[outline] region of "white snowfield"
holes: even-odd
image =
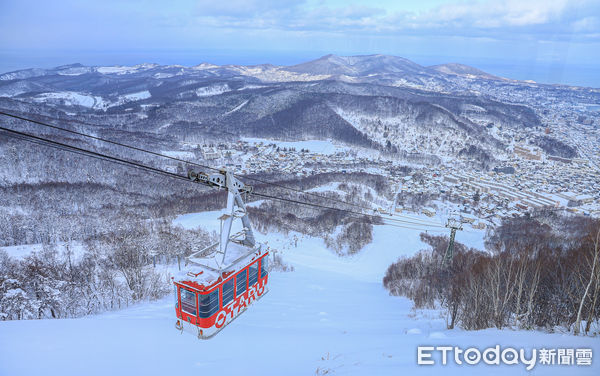
[[[0,247],[0,249],[6,252],[11,257],[15,259],[22,259],[30,255],[34,252],[42,252],[44,245],[38,242],[37,244],[30,244],[14,246]],[[72,242],[68,244],[72,253],[72,260],[80,261],[85,252],[85,246],[80,242]],[[56,251],[60,254],[64,254],[67,250],[67,243],[61,242],[56,245]]]
[[[96,109],[105,109],[115,106],[121,105],[130,102],[138,101],[150,98],[152,94],[147,90],[126,94],[118,97],[117,100],[112,102],[102,97],[84,93],[68,91],[42,93],[35,96],[33,100],[37,102],[48,102],[59,103],[66,106],[79,106]]]
[[[163,151],[165,150],[161,151],[161,154],[176,158],[183,158],[183,159],[187,158],[191,159],[195,158],[195,156],[193,152],[183,151]]]
[[[123,101],[127,102],[128,101],[136,101],[146,99],[151,97],[151,93],[147,90],[143,90],[145,91],[141,91],[124,95],[120,97]]]
[[[355,257],[339,258],[324,247],[323,241],[298,234],[257,236],[282,254],[285,261],[295,267],[294,273],[271,272],[269,282],[271,291],[211,340],[202,341],[187,333],[180,334],[174,327],[175,320],[172,295],[158,302],[144,303],[125,310],[77,319],[0,322],[0,375],[238,375],[400,375],[404,374],[487,375],[526,375],[525,365],[456,365],[451,359],[446,366],[439,364],[441,357],[435,355],[436,365],[417,365],[417,346],[453,346],[485,348],[499,345],[530,350],[534,348],[592,348],[594,358],[600,356],[599,338],[575,337],[569,334],[548,334],[540,332],[489,329],[480,331],[445,330],[445,321],[437,311],[414,312],[408,299],[390,296],[380,283],[388,265],[402,255],[410,255],[426,246],[419,241],[419,231],[377,225],[374,231],[374,241]],[[599,375],[600,361],[595,358],[591,366],[555,366],[535,365],[531,375]],[[218,212],[183,215],[174,221],[185,227],[203,226],[212,231]],[[458,232],[457,240],[473,246],[481,246],[483,232]]]
[[[135,73],[139,71],[150,69],[158,66],[157,64],[145,63],[132,66],[122,66],[118,65],[114,66],[110,66],[96,67],[96,71],[102,74],[116,74],[118,75]]]
[[[91,108],[102,108],[106,106],[106,104],[103,98],[99,96],[95,96],[83,93],[68,91],[61,92],[51,92],[39,94],[32,99],[37,102],[62,101],[63,104],[69,106],[81,106]]]
[[[231,90],[227,84],[222,84],[220,85],[213,85],[199,88],[195,90],[196,95],[200,97],[218,95],[227,92],[231,91]]]
[[[243,137],[242,140],[251,144],[260,144],[267,145],[274,144],[281,148],[296,148],[298,152],[302,149],[308,149],[311,153],[326,154],[334,154],[338,152],[342,152],[350,149],[350,147],[336,143],[330,140],[317,140],[295,141],[284,141],[259,138]]]

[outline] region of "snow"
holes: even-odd
[[[244,265],[248,265],[250,261],[254,260],[266,250],[266,247],[260,246],[252,248],[229,241],[224,259],[222,259],[222,255],[214,253],[206,256],[189,257],[191,261],[199,265],[189,265],[189,271],[197,276],[192,277],[185,271],[178,272],[175,277],[175,281],[191,281],[200,284],[208,285],[216,281],[221,276],[214,270],[218,270],[223,266],[227,266],[224,270],[231,272],[242,269]],[[218,251],[218,244],[212,244],[211,248]],[[210,270],[202,266],[210,268]]]
[[[62,69],[58,71],[57,72],[58,75],[73,76],[78,76],[84,74],[89,73],[91,69],[90,67],[85,67],[81,66],[83,67],[70,67]]]
[[[123,74],[132,73],[138,70],[134,67],[122,66],[110,66],[106,67],[98,67],[96,71],[102,74]]]
[[[275,144],[281,148],[288,148],[292,147],[299,151],[302,149],[308,149],[311,153],[326,154],[334,154],[336,153],[350,150],[351,148],[335,142],[331,140],[315,140],[293,141],[284,141],[260,138],[242,138],[242,141],[252,144],[262,143],[266,145],[271,144]]]
[[[14,246],[0,247],[0,249],[5,251],[11,257],[17,259],[22,259],[28,256],[34,252],[39,252],[43,250],[43,246],[40,242],[36,244],[30,244]],[[85,252],[85,249],[83,243],[75,241],[68,244],[72,252],[72,256],[74,260],[78,260],[82,257]],[[56,250],[60,253],[66,252],[67,243],[61,242],[56,244]]]
[[[242,88],[238,89],[239,91],[246,90],[258,89],[267,87],[269,86],[263,85],[255,85],[247,84],[249,85],[244,85]]]
[[[134,73],[140,70],[150,69],[159,66],[156,64],[142,63],[144,64],[140,64],[133,66],[110,66],[96,67],[96,71],[102,74],[120,74],[118,75]]]
[[[269,281],[270,292],[211,340],[201,341],[186,333],[180,334],[174,327],[173,297],[169,296],[159,301],[144,303],[123,310],[77,319],[17,321],[0,322],[0,375],[116,375],[135,374],[156,375],[189,374],[229,375],[238,374],[281,375],[303,375],[331,373],[345,375],[382,375],[446,373],[450,375],[479,375],[526,374],[524,366],[454,365],[417,366],[417,346],[453,346],[487,348],[495,345],[530,348],[592,348],[596,357],[600,350],[598,338],[576,337],[569,334],[489,329],[477,331],[445,330],[445,318],[436,310],[413,311],[409,299],[390,296],[382,286],[381,279],[389,263],[404,255],[411,255],[423,247],[416,231],[386,226],[375,226],[374,241],[356,256],[340,258],[325,248],[322,240],[299,234],[256,234],[258,240],[268,242],[296,271],[287,273],[271,272]],[[178,216],[173,223],[189,228],[200,226],[210,231],[218,229],[218,211]],[[579,374],[598,374],[600,362],[594,360],[592,367],[536,365],[532,374],[547,375],[562,375],[569,371]],[[482,244],[483,231],[468,235],[459,231],[457,240],[476,247]],[[295,235],[299,238],[297,248],[292,240]]]
[[[306,192],[316,193],[323,192],[331,192],[339,194],[343,196],[344,196],[348,193],[339,189],[339,185],[342,183],[336,182],[331,182],[311,189],[306,190]]]
[[[221,214],[220,212],[208,211],[209,212],[191,213],[181,215],[175,218],[173,222],[173,226],[180,226],[186,229],[195,229],[200,227],[209,232],[216,231],[218,232],[220,228],[220,223],[217,219]],[[237,230],[232,229],[232,233]],[[236,224],[237,220],[233,223]]]
[[[215,85],[197,88],[195,92],[197,96],[201,97],[204,96],[209,96],[218,95],[226,92],[231,91],[231,90],[227,84],[222,84],[218,85]]]
[[[249,101],[250,100],[246,100],[244,101],[235,107],[231,110],[224,114],[224,115],[228,115],[237,111],[244,107]]]
[[[146,99],[150,98],[151,96],[150,92],[147,90],[143,90],[145,91],[141,91],[128,94],[121,96],[122,99],[126,101],[134,101]]]
[[[157,79],[163,79],[170,78],[175,76],[175,74],[170,73],[166,73],[161,72],[154,74],[154,76],[153,77]]]
[[[161,154],[171,157],[176,158],[183,159],[187,159],[185,158],[191,159],[195,158],[195,156],[193,152],[183,151],[161,151]],[[161,129],[166,126],[162,126],[158,129]],[[167,124],[167,126],[169,125],[171,124]]]
[[[238,72],[239,74],[256,78],[264,82],[279,82],[302,81],[317,81],[327,79],[331,77],[331,75],[316,75],[305,73],[299,73],[288,71],[281,67],[246,66],[230,66],[229,68]]]
[[[5,298],[13,298],[17,296],[24,295],[25,295],[25,293],[22,289],[18,288],[16,289],[11,289],[7,291],[6,292],[4,295]]]
[[[81,106],[91,108],[102,108],[106,106],[106,104],[102,97],[88,94],[70,91],[63,91],[59,92],[51,92],[39,94],[32,98],[37,102],[61,102],[65,105],[70,106]]]
[[[147,99],[151,97],[151,93],[147,90],[142,90],[144,91],[140,91],[119,96],[117,101],[113,102],[109,104],[108,103],[104,105],[104,109],[111,107],[118,106],[131,102]]]

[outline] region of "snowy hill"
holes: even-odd
[[[355,257],[339,258],[325,248],[322,240],[299,235],[298,246],[294,245],[289,235],[271,234],[260,238],[282,254],[285,261],[294,266],[295,271],[287,273],[273,272],[270,278],[270,292],[213,339],[201,341],[186,333],[181,334],[174,329],[173,296],[120,311],[79,319],[0,322],[0,374],[13,376],[39,374],[52,375],[120,375],[133,374],[160,375],[185,373],[287,375],[330,374],[353,375],[395,375],[406,372],[427,375],[433,372],[449,372],[453,374],[526,374],[525,365],[501,366],[477,365],[417,366],[416,351],[418,345],[477,347],[481,348],[498,345],[520,348],[592,348],[596,354],[600,349],[597,339],[558,334],[491,329],[475,332],[445,329],[445,319],[436,311],[411,311],[412,303],[406,299],[389,296],[381,284],[381,278],[390,262],[403,255],[410,255],[424,245],[418,241],[418,231],[377,226],[373,243]],[[217,212],[181,218],[180,224],[191,227],[207,224],[206,220]],[[562,375],[567,367],[536,365],[533,374]],[[458,241],[481,247],[482,232],[459,234]],[[597,374],[599,362],[590,367],[570,367],[579,374]],[[35,354],[36,361],[29,361],[30,354]]]
[[[335,76],[340,75],[344,75],[356,77],[387,73],[400,74],[406,76],[412,74],[422,75],[431,74],[427,69],[407,59],[399,57],[384,55],[352,56],[345,56],[327,55],[315,60],[284,68],[288,71],[315,74],[323,74]]]
[[[259,137],[288,141],[333,139],[347,144],[406,155],[415,154],[472,160],[474,150],[491,164],[506,157],[513,139],[534,139],[552,116],[544,98],[556,97],[560,104],[565,100],[592,103],[596,94],[579,88],[554,87],[501,79],[476,68],[456,63],[425,67],[400,57],[383,55],[349,56],[326,55],[318,59],[291,66],[278,66],[267,64],[249,66],[201,64],[191,67],[145,63],[131,66],[84,66],[76,64],[48,69],[30,69],[0,74],[0,109],[26,114],[33,113],[76,123],[100,124],[100,132],[112,127],[135,133],[135,137],[150,138],[156,133],[175,138],[209,138],[221,141],[239,137]],[[568,147],[564,140],[548,134],[549,141],[541,145],[549,154]]]
[[[444,74],[456,75],[461,76],[473,78],[492,79],[503,80],[507,80],[504,78],[498,77],[473,67],[468,66],[463,64],[453,63],[447,63],[449,64],[444,64],[432,66],[428,67],[428,68]]]

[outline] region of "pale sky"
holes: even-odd
[[[217,63],[250,64],[264,63],[293,64],[329,53],[345,55],[382,53],[406,57],[422,64],[431,64],[448,62],[479,63],[485,65],[517,62],[531,66],[558,67],[564,72],[565,67],[584,65],[593,70],[600,56],[600,0],[426,0],[414,1],[392,0],[371,1],[355,0],[171,0],[104,0],[100,1],[68,0],[0,0],[0,71],[37,66],[49,66],[77,62],[88,64],[130,64],[144,61],[174,64],[192,65],[205,61]]]

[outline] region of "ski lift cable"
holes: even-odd
[[[129,167],[139,168],[143,170],[186,181],[190,181],[188,177],[149,166],[136,162],[126,160],[101,153],[92,151],[38,136],[32,135],[28,133],[18,131],[0,126],[0,130],[6,132],[8,136],[41,145],[56,148],[61,150],[112,162]],[[301,205],[310,206],[323,209],[335,210],[362,217],[367,217],[379,219],[385,221],[390,219],[388,218],[366,214],[348,210],[312,203],[254,192],[250,193],[258,197],[262,197],[267,199],[285,201]],[[409,225],[420,226],[420,224],[409,223]],[[401,225],[385,223],[399,227]],[[443,228],[442,226],[427,226],[430,227],[436,227]],[[406,225],[401,227],[407,227]]]
[[[115,157],[81,148],[30,134],[2,127],[0,129],[23,138],[28,138],[36,141],[35,143],[54,147],[66,151],[71,151],[77,154],[85,155],[100,159],[111,161],[123,165],[133,166],[161,174],[189,181],[188,177],[169,172],[156,168],[148,166],[135,162],[125,160]],[[271,196],[272,199],[277,199],[284,200],[310,206],[346,212],[356,215],[363,216],[401,223],[405,225],[422,226],[429,227],[444,228],[439,225],[430,225],[382,217],[380,216],[361,213],[349,210],[295,200],[280,198],[275,196]]]
[[[384,217],[357,212],[345,209],[331,207],[323,205],[301,201],[264,194],[263,193],[251,192],[250,194],[255,196],[273,200],[283,201],[301,205],[311,206],[323,209],[335,210],[338,211],[359,216],[367,217],[385,221],[390,219]],[[424,225],[412,223],[407,223],[416,226],[446,228],[440,225]]]
[[[46,142],[33,139],[29,139],[29,138],[14,134],[7,133],[6,136],[19,140],[20,140],[34,144],[48,147],[63,151],[67,151],[72,153],[81,155],[93,158],[104,161],[108,161],[125,166],[130,166],[123,163],[108,160],[108,159],[101,157],[82,152]]]
[[[40,121],[1,111],[0,115],[2,115],[24,121],[62,131],[118,146],[145,153],[200,167],[215,171],[220,171],[219,169],[209,166],[159,153],[122,143],[95,136],[81,132],[57,126],[46,122]],[[234,174],[235,176],[280,188],[308,195],[322,199],[358,207],[364,210],[372,211],[374,209],[341,200],[331,197],[324,196],[311,192],[307,192],[301,189],[297,189],[273,182],[269,182],[264,180],[249,176]],[[435,222],[398,214],[392,213],[390,220],[394,220],[400,222],[407,222],[393,217],[399,217],[423,224],[428,224],[434,226],[439,226],[440,224]]]
[[[265,181],[264,180],[248,176],[243,176],[243,178],[261,183],[266,184],[285,189],[299,193],[304,194],[326,200],[333,201],[347,205],[354,206],[365,210],[372,211],[375,209],[371,208],[342,200],[336,198],[324,196],[311,192],[307,192],[303,190],[289,187],[277,183]],[[414,220],[412,221],[421,222],[425,224],[440,225],[440,224],[433,221],[424,220],[419,218],[415,218],[408,216],[395,214],[391,214],[394,216]],[[397,220],[393,216],[390,220]],[[404,221],[398,220],[402,222]]]
[[[2,115],[29,122],[51,128],[57,130],[63,131],[96,140],[122,147],[146,153],[184,163],[192,164],[201,167],[215,171],[219,171],[219,169],[205,165],[200,164],[193,162],[188,161],[178,158],[155,152],[149,150],[118,142],[95,136],[81,132],[76,131],[50,124],[45,122],[39,121],[8,113],[0,111],[0,115]]]
[[[397,222],[406,225],[422,226],[426,227],[439,228],[444,228],[446,227],[439,224],[433,224],[419,223],[398,219],[390,218],[383,216],[368,214],[363,213],[346,209],[342,209],[319,204],[311,203],[304,201],[300,201],[293,199],[286,198],[273,196],[260,193],[250,192],[253,196],[261,197],[273,200],[286,201],[291,203],[300,204],[316,207],[324,209],[328,209],[350,213],[355,215],[379,219],[383,221],[388,221]]]
[[[362,213],[346,209],[342,209],[345,211],[354,213],[358,215],[380,218],[380,219],[394,222],[410,224],[421,226],[428,226],[444,228],[441,224],[431,221],[422,220],[418,218],[415,218],[407,216],[401,216],[407,219],[402,219],[384,216]],[[369,211],[373,211],[375,209],[362,207],[357,205],[333,198],[328,197],[319,195],[312,194],[311,196],[314,196],[323,199],[327,199],[339,202],[347,205],[356,206],[364,209]],[[297,192],[301,194],[310,194],[310,192],[306,192],[298,189],[290,188],[283,186],[280,187],[291,190]],[[250,178],[246,176],[245,178],[252,180],[256,180],[263,183],[277,186],[279,185],[268,182],[263,182],[259,180]],[[335,210],[343,210],[341,209],[335,208]]]
[[[97,152],[92,151],[56,141],[7,128],[3,127],[0,127],[1,130],[10,134],[18,136],[22,139],[26,139],[34,141],[37,141],[38,144],[42,143],[47,146],[54,146],[63,150],[96,158],[105,160],[132,167],[136,167],[148,171],[180,179],[189,180],[186,176],[180,175],[149,166],[136,162],[123,159]]]

